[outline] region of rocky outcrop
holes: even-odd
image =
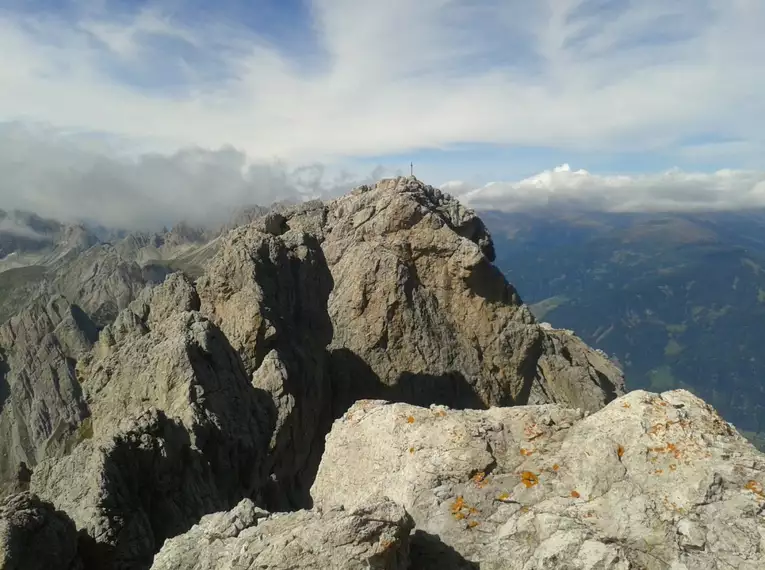
[[[401,507],[386,501],[352,511],[332,510],[323,512],[303,511],[270,515],[266,511],[256,508],[250,500],[243,500],[233,511],[206,516],[186,534],[167,541],[155,559],[152,570],[225,570],[233,568],[284,569],[371,570],[407,570],[408,566],[408,544],[412,520]]]
[[[494,255],[492,240],[480,219],[449,196],[410,177],[384,180],[373,187],[360,187],[349,195],[329,203],[306,204],[285,213],[287,227],[308,232],[320,240],[335,283],[327,305],[334,329],[331,374],[345,398],[338,407],[341,411],[359,397],[378,397],[424,405],[436,402],[462,408],[556,402],[594,412],[623,391],[623,374],[609,361],[587,347],[577,337],[549,331],[539,326],[512,286],[491,263]]]
[[[91,318],[96,324],[102,327],[112,322],[119,312],[134,300],[147,283],[140,266],[136,262],[122,257],[111,245],[97,245],[80,254],[66,263],[58,267],[50,285],[51,290],[62,295],[71,302],[79,305]]]
[[[283,231],[285,222],[281,215],[266,216],[264,223],[234,230],[226,237],[204,276],[197,283],[203,313],[219,326],[237,352],[253,385],[269,394],[272,402],[271,470],[273,487],[270,506],[275,509],[293,508],[307,504],[309,490],[323,447],[323,438],[331,425],[332,397],[330,380],[326,373],[326,347],[331,341],[333,332],[326,308],[333,282],[322,251],[315,237],[299,231]]]
[[[78,299],[94,323],[72,310],[72,319],[91,332],[81,343],[59,350],[81,413],[60,436],[40,431],[57,453],[37,455],[19,471],[19,483],[70,516],[79,533],[78,552],[86,569],[209,568],[467,568],[477,556],[522,556],[525,551],[506,550],[505,534],[493,544],[478,535],[491,527],[489,520],[452,516],[445,522],[432,497],[455,492],[465,496],[492,471],[510,478],[516,465],[500,444],[519,436],[514,425],[545,412],[559,423],[536,422],[552,433],[549,452],[563,462],[562,438],[590,420],[583,413],[599,409],[622,392],[622,375],[607,359],[568,333],[540,326],[492,262],[493,241],[478,217],[454,200],[412,178],[400,178],[361,188],[334,202],[282,207],[204,245],[194,229],[180,228],[172,244],[127,239],[118,246],[97,245],[59,269],[52,285],[70,300]],[[334,426],[323,461],[325,438],[333,423],[358,398],[382,398],[412,404],[446,404],[466,411],[427,410],[405,405],[362,404]],[[172,268],[161,249],[183,251],[183,272],[199,274],[195,282]],[[271,515],[254,505],[276,511],[308,507],[320,459],[323,468],[313,488],[318,509]],[[366,431],[370,419],[387,411],[405,420]],[[474,498],[482,513],[509,506],[486,496]],[[157,266],[149,271],[134,260],[158,250]],[[490,406],[556,402],[560,406],[478,409]],[[409,519],[408,508],[418,524],[409,563]],[[399,439],[412,427],[422,430],[422,441]],[[529,552],[536,556],[546,538],[533,535]],[[607,550],[613,546],[595,530],[590,535]],[[59,358],[41,352],[39,369]],[[359,438],[344,428],[359,417]],[[143,289],[143,282],[155,276],[163,284]],[[358,462],[340,458],[343,445]],[[46,386],[30,376],[30,391]],[[547,489],[537,472],[534,487]],[[102,329],[93,349],[96,326]]]
[[[66,258],[70,258],[96,244],[99,239],[82,225],[67,225],[51,219],[46,219],[29,212],[17,211],[7,212],[0,209],[0,272],[16,268],[31,266],[51,266]]]
[[[200,303],[192,284],[180,274],[173,274],[162,286],[148,290],[103,331],[97,348],[79,364],[77,373],[84,387],[92,413],[89,433],[68,457],[40,463],[32,476],[31,489],[66,512],[86,534],[81,545],[82,556],[91,568],[147,568],[163,540],[186,530],[204,514],[233,507],[242,497],[258,497],[267,476],[267,445],[271,432],[268,396],[251,386],[240,359],[219,329],[196,311]]]
[[[77,554],[77,536],[75,527],[71,520],[63,513],[55,511],[51,505],[43,502],[37,497],[29,493],[21,493],[5,500],[0,506],[0,568],[7,570],[82,570],[81,562]]]
[[[462,568],[538,570],[574,569],[715,570],[726,568],[748,569],[765,568],[765,554],[761,546],[765,530],[765,458],[701,400],[682,390],[658,395],[636,390],[591,415],[554,405],[495,408],[484,411],[452,411],[436,405],[429,409],[377,401],[359,401],[333,427],[312,493],[317,506],[355,508],[383,495],[406,508],[417,524],[411,550],[413,569]],[[448,549],[435,548],[431,536],[439,536]]]
[[[26,489],[29,482],[29,469],[45,458],[62,456],[72,447],[89,413],[75,371],[76,359],[85,355],[97,337],[96,327],[80,308],[57,296],[50,299],[41,298],[0,327],[0,495]]]

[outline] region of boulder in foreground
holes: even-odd
[[[302,510],[290,513],[271,514],[255,507],[251,501],[244,500],[231,511],[206,516],[187,533],[167,541],[155,558],[152,570],[219,570],[242,569],[277,570],[321,569],[332,570],[406,570],[408,566],[408,544],[412,521],[403,509],[387,500],[352,511],[332,510],[322,512]]]
[[[312,494],[317,507],[344,506],[350,510],[385,495],[402,506],[413,516],[417,529],[411,547],[412,567],[426,570],[447,567],[492,570],[720,570],[724,569],[753,570],[765,568],[765,458],[709,406],[686,391],[671,391],[658,395],[635,390],[592,415],[554,405],[452,411],[435,405],[429,409],[377,401],[360,401],[333,425]],[[450,559],[426,537],[437,536],[454,556]]]

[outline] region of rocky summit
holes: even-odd
[[[686,392],[626,393],[622,372],[604,353],[591,349],[570,332],[539,323],[493,263],[494,244],[482,220],[451,197],[409,176],[361,187],[336,200],[253,210],[218,237],[186,227],[171,244],[186,260],[147,272],[144,257],[124,253],[141,240],[131,237],[119,247],[95,244],[70,258],[28,304],[0,328],[0,567],[60,570],[410,569],[559,570],[745,570],[765,567],[765,459],[706,403]]]

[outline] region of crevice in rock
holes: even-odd
[[[0,346],[0,412],[4,410],[5,403],[10,396],[11,390],[7,378],[10,368],[7,361],[7,357],[5,352]]]

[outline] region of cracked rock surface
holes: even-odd
[[[93,301],[80,308],[57,296],[20,313],[0,329],[0,480],[14,493],[0,509],[0,533],[6,569],[21,560],[31,568],[43,547],[57,553],[41,567],[93,570],[383,569],[582,570],[751,570],[765,567],[765,460],[706,404],[686,392],[624,394],[623,375],[602,352],[591,349],[570,332],[537,323],[514,289],[493,265],[492,239],[476,215],[442,192],[411,177],[385,180],[332,201],[280,207],[267,215],[247,214],[248,223],[214,239],[194,252],[194,279],[156,265],[160,286],[141,289],[139,276],[114,248],[104,246],[112,261],[100,264],[98,250],[88,250],[81,263],[94,269],[71,283],[70,296]],[[180,227],[178,247],[201,233]]]
[[[272,514],[255,507],[251,501],[245,499],[231,511],[206,516],[186,534],[167,541],[155,559],[152,570],[232,570],[320,569],[335,570],[406,570],[408,566],[408,544],[412,521],[403,508],[389,501],[382,501],[353,510],[299,511],[290,513]]]
[[[48,503],[43,502],[36,496],[27,492],[22,492],[6,499],[0,505],[0,567],[4,570],[82,570],[81,562],[77,553],[77,535],[75,526],[65,513],[58,512]]]
[[[483,223],[473,212],[439,190],[412,178],[399,177],[361,188],[327,204],[304,205],[284,217],[289,227],[306,231],[319,238],[335,284],[327,305],[334,329],[332,341],[332,375],[343,397],[341,412],[356,399],[376,397],[422,405],[437,403],[463,408],[554,402],[594,412],[623,391],[623,375],[612,363],[573,335],[540,327],[515,290],[493,264],[493,242]]]
[[[333,427],[312,493],[318,507],[344,506],[351,509],[384,495],[407,509],[417,526],[411,549],[412,568],[479,568],[483,570],[667,570],[753,570],[765,567],[765,459],[709,406],[684,390],[657,395],[635,390],[592,415],[554,405],[495,408],[484,411],[452,411],[436,405],[429,409],[377,401],[362,401],[353,406]],[[440,536],[441,547],[427,538]]]
[[[86,430],[81,430],[79,444],[65,458],[43,460],[33,471],[30,489],[68,514],[81,531],[80,552],[88,568],[147,569],[164,539],[182,533],[205,514],[232,507],[243,497],[257,497],[267,477],[268,397],[250,384],[242,363],[222,332],[198,312],[199,300],[192,284],[180,274],[173,274],[162,286],[147,290],[104,331],[95,350],[78,364],[78,375],[84,387],[92,413]]]
[[[0,327],[0,496],[28,488],[30,469],[45,458],[60,457],[70,450],[79,427],[89,414],[87,405],[75,373],[75,362],[89,351],[98,334],[95,326],[79,307],[72,305],[60,296],[39,299]]]

